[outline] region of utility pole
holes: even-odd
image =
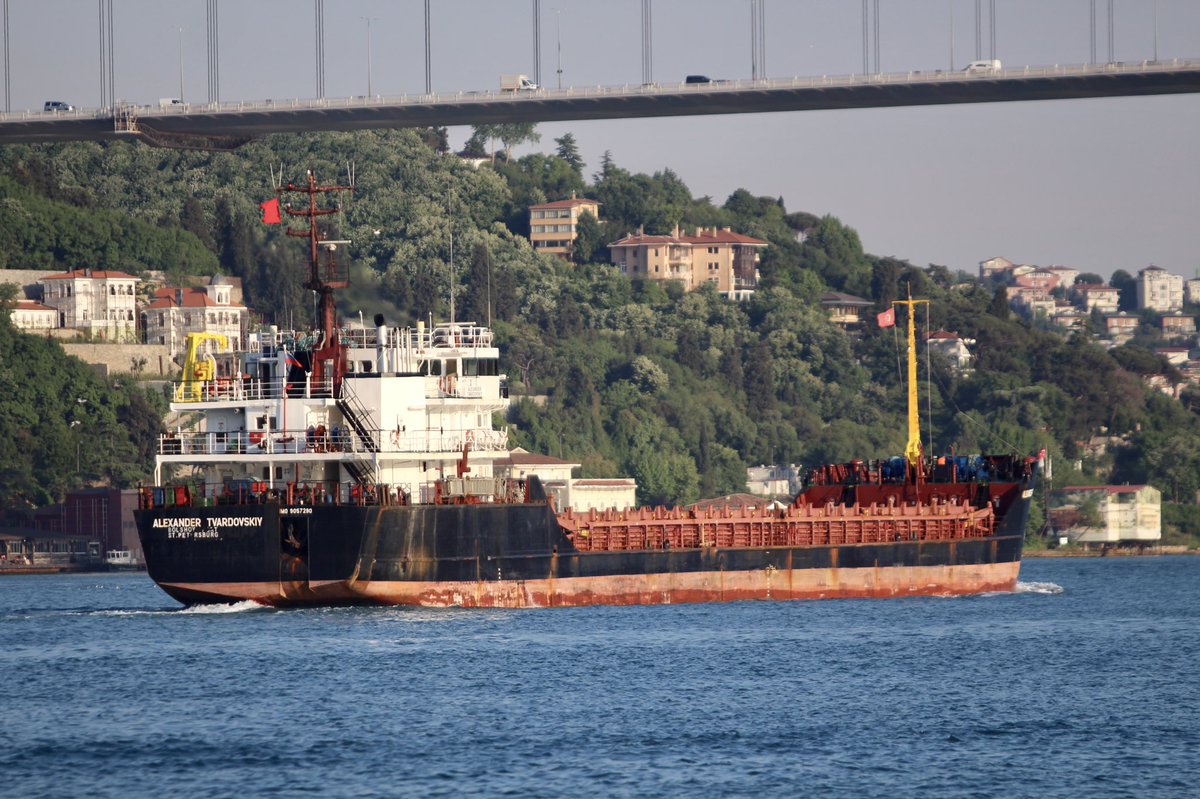
[[[183,67],[182,44],[182,27],[178,27],[179,74],[179,99],[182,103],[185,99],[184,92],[184,76]]]
[[[563,89],[563,12],[558,8],[554,8],[554,43],[556,43],[558,48],[558,88]]]
[[[372,21],[378,21],[378,18],[368,17],[361,17],[366,21],[367,67],[367,98],[373,97],[372,80],[371,28]]]
[[[425,88],[426,94],[431,94],[431,35],[430,12],[430,0],[425,0],[424,10],[425,32]]]

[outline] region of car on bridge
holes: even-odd
[[[43,112],[63,112],[75,110],[74,106],[65,102],[57,100],[50,100],[44,102]]]

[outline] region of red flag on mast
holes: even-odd
[[[263,213],[262,223],[266,224],[281,224],[281,220],[279,199],[275,198],[259,205]]]
[[[895,325],[895,308],[891,307],[886,311],[879,313],[877,316],[878,327],[882,328],[891,327]]]

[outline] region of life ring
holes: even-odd
[[[473,431],[469,430],[465,432],[465,444],[469,447],[474,447],[474,438]]]

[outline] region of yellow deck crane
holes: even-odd
[[[229,350],[228,337],[221,334],[195,332],[187,334],[187,345],[182,378],[175,394],[176,402],[197,402],[201,400],[205,383],[216,379],[216,360],[211,352],[200,352],[202,345],[206,342],[212,341],[219,350]]]

